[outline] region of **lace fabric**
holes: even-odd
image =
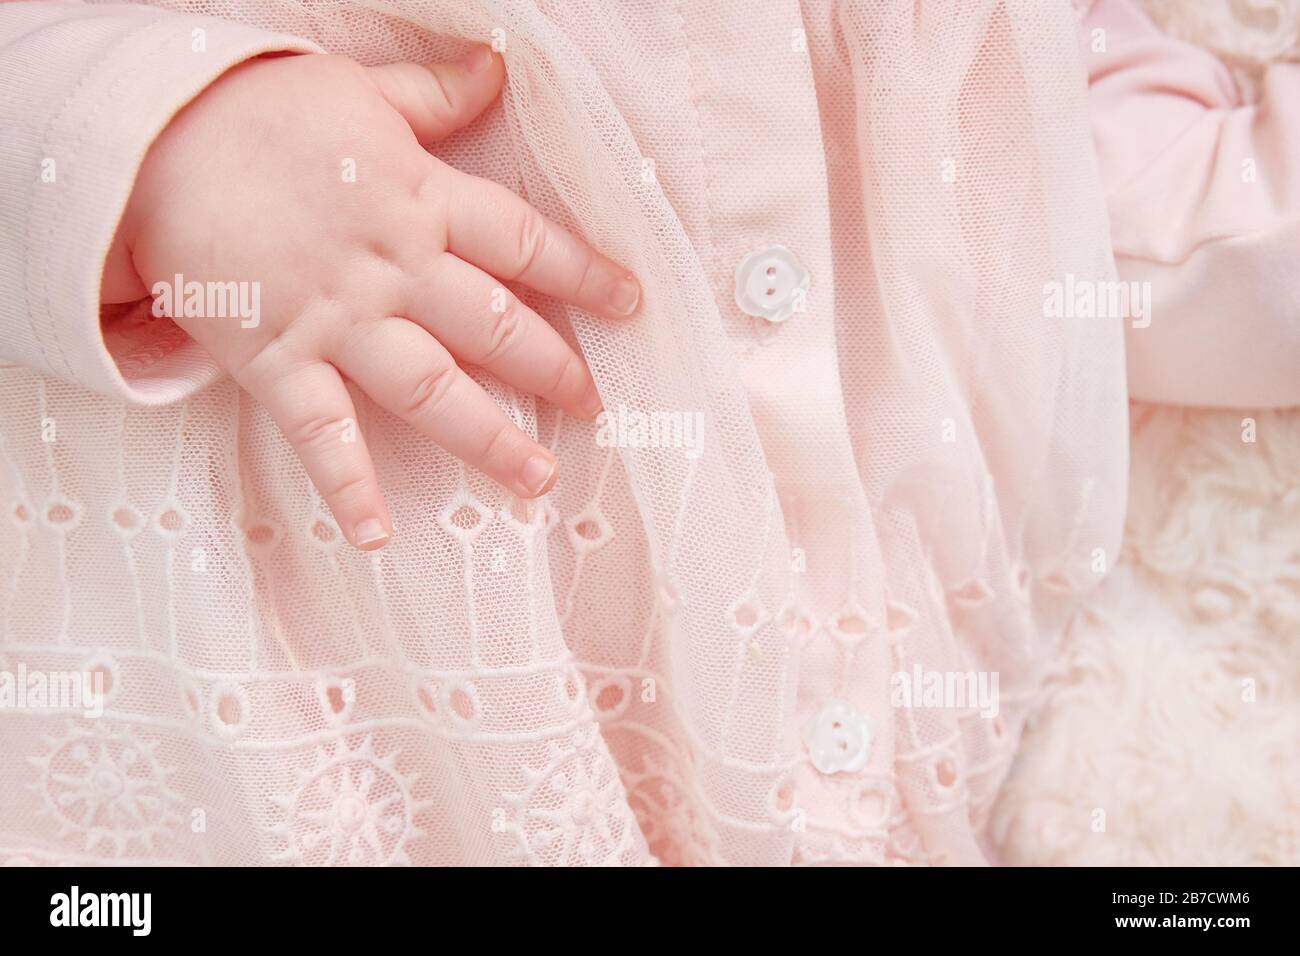
[[[543,503],[515,502],[359,394],[354,395],[398,534],[374,557],[350,551],[271,419],[225,380],[166,408],[133,408],[19,368],[1,373],[4,619],[5,666],[104,672],[109,684],[104,718],[26,713],[0,715],[0,854],[28,861],[335,864],[964,863],[984,861],[983,828],[1055,638],[1073,607],[1115,556],[1125,500],[1126,405],[1120,319],[1044,317],[1045,283],[1114,278],[1103,197],[1091,152],[1073,10],[1065,3],[772,3],[760,17],[745,3],[217,0],[157,4],[303,37],[367,63],[447,58],[469,39],[500,42],[510,76],[499,106],[438,150],[454,167],[502,182],[636,271],[646,291],[638,320],[613,326],[535,296],[527,300],[582,348],[608,408],[702,415],[701,453],[634,442],[610,446],[589,426],[482,379],[517,422],[556,450],[563,478]],[[806,310],[778,326],[735,309],[735,262],[772,242],[793,249],[811,276]],[[893,674],[998,674],[997,718],[963,707],[894,706]],[[818,769],[808,741],[835,700],[860,715],[866,762],[853,772]],[[31,421],[57,420],[60,440],[44,443]]]

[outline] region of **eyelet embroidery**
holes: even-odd
[[[20,499],[12,504],[10,511],[10,516],[16,527],[22,530],[30,528],[34,522],[34,510],[28,502]]]
[[[76,528],[80,523],[82,515],[82,506],[77,502],[61,494],[56,494],[46,504],[41,513],[42,523],[48,528],[61,534],[67,534]]]
[[[129,540],[135,537],[143,528],[145,521],[143,515],[133,506],[126,502],[117,502],[108,508],[108,521],[115,531],[125,540]]]
[[[848,647],[853,647],[874,633],[878,628],[878,621],[866,612],[856,601],[852,601],[832,617],[828,623],[828,630],[839,642]]]
[[[588,695],[596,720],[602,722],[615,720],[622,716],[627,710],[632,698],[632,687],[630,679],[622,675],[615,675],[598,679],[590,684]]]
[[[174,541],[180,538],[186,530],[190,522],[189,516],[174,498],[165,500],[159,504],[152,517],[152,526],[155,533],[167,539]]]
[[[481,718],[480,703],[476,688],[470,680],[453,680],[444,685],[440,700],[440,712],[450,729],[459,734],[471,734],[478,728]]]
[[[350,721],[357,694],[355,681],[352,677],[320,676],[315,683],[316,694],[326,721],[332,724],[342,724]]]
[[[764,608],[759,604],[755,595],[751,593],[742,597],[727,610],[727,620],[732,630],[740,637],[746,639],[750,638],[767,622],[768,616]]]
[[[89,676],[93,681],[95,674],[102,674],[102,697],[100,703],[105,707],[117,697],[120,689],[120,670],[117,661],[111,656],[105,653],[100,653],[91,657],[83,663],[81,669],[82,673]],[[93,684],[89,690],[94,690]]]
[[[317,513],[307,524],[304,532],[309,541],[316,547],[327,553],[337,552],[343,541],[342,535],[333,519],[323,513]]]
[[[222,737],[233,738],[240,737],[246,729],[251,715],[251,706],[248,692],[242,685],[230,683],[222,683],[213,687],[209,701],[209,723],[213,730]]]
[[[990,603],[994,598],[994,593],[991,587],[982,579],[972,578],[948,591],[949,598],[958,606],[965,609],[977,609]]]
[[[886,603],[886,620],[889,631],[896,636],[901,636],[910,631],[918,616],[916,611],[909,605],[889,599]]]
[[[612,527],[600,510],[593,504],[567,519],[565,523],[571,544],[576,552],[591,553],[606,545],[613,536]]]
[[[448,534],[466,546],[471,545],[493,519],[492,511],[461,487],[438,516],[438,523]]]

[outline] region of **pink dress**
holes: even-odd
[[[152,6],[22,3],[0,6],[0,358],[0,705],[0,861],[255,864],[983,863],[991,854],[983,828],[1056,640],[1085,595],[1114,563],[1126,501],[1128,397],[1252,404],[1297,402],[1296,125],[1280,116],[1300,91],[1296,67],[1276,67],[1259,107],[1245,107],[1217,62],[1164,37],[1120,0],[1085,11],[1043,0],[754,2],[404,0],[319,4],[282,0],[169,1]],[[529,300],[583,349],[612,418],[602,430],[496,385],[498,402],[558,454],[562,479],[541,503],[518,503],[360,396],[355,396],[398,533],[375,555],[350,551],[276,426],[177,329],[138,306],[100,317],[100,267],[142,156],[168,118],[232,64],[269,51],[345,53],[367,63],[445,58],[469,39],[498,45],[510,76],[499,105],[438,151],[452,166],[503,182],[637,272],[645,289],[638,319],[616,326],[533,296]],[[16,699],[17,677],[89,673],[105,680],[101,714]]]

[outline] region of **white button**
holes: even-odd
[[[871,733],[867,720],[848,702],[836,699],[827,703],[818,714],[805,728],[803,738],[814,767],[823,774],[859,771],[866,763],[871,749]]]
[[[738,265],[736,271],[735,299],[738,307],[745,313],[775,323],[783,322],[796,310],[803,311],[803,301],[810,283],[809,273],[801,267],[789,249],[779,245],[773,245],[746,256]]]

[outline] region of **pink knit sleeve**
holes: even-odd
[[[1144,400],[1184,404],[1252,407],[1300,404],[1300,64],[1275,64],[1265,73],[1257,103],[1246,104],[1226,66],[1208,52],[1166,36],[1127,0],[1098,0],[1085,20],[1082,40],[1089,73],[1092,125],[1107,194],[1116,262],[1122,280],[1150,283],[1150,321],[1129,322],[1127,341],[1131,395]]]
[[[103,264],[138,169],[151,143],[174,115],[225,70],[249,58],[273,51],[312,52],[320,49],[308,42],[211,18],[159,11],[145,6],[66,3],[7,3],[0,6],[0,198],[0,360],[17,363],[122,400],[152,405],[177,400],[212,381],[218,371],[205,353],[166,318],[147,323],[113,322],[102,332],[99,292]]]

